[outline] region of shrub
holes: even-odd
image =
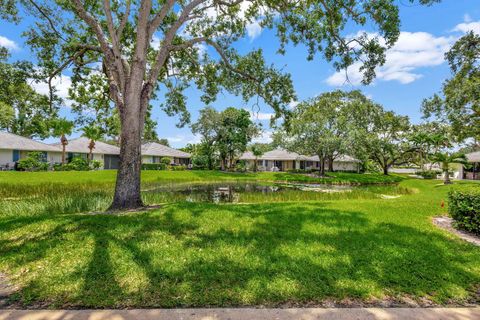
[[[163,164],[165,164],[167,166],[171,164],[172,160],[171,158],[167,157],[163,157],[160,159],[160,163]]]
[[[95,170],[96,170],[103,166],[103,163],[101,161],[97,160],[93,160],[91,163],[91,167]]]
[[[166,170],[168,166],[163,163],[143,163],[141,169],[144,170]]]
[[[63,169],[66,171],[87,171],[91,169],[87,160],[81,157],[75,157],[67,164],[63,165]]]
[[[171,166],[167,167],[170,169],[168,170],[177,171],[182,171],[186,170],[186,166],[182,165],[179,165],[175,166]]]
[[[455,221],[456,226],[462,229],[478,234],[480,234],[480,187],[473,187],[466,189],[455,189],[449,192],[448,196],[449,204],[449,214]]]
[[[44,156],[42,152],[29,152],[26,158],[22,159],[20,159],[17,163],[17,167],[19,170],[26,171],[44,171],[48,170],[49,165],[48,163],[44,161]]]
[[[427,170],[425,171],[419,171],[415,173],[415,174],[424,178],[425,179],[435,179],[440,172],[433,170]]]

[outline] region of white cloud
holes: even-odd
[[[258,20],[251,23],[249,23],[246,27],[247,34],[251,41],[252,41],[260,35],[262,31],[262,28]]]
[[[174,145],[184,145],[188,143],[192,143],[195,144],[201,142],[201,137],[198,135],[189,134],[191,135],[176,134],[178,135],[167,137],[166,139]]]
[[[2,36],[0,36],[0,46],[4,47],[10,50],[19,50],[20,48],[15,41],[14,41]]]
[[[257,137],[253,139],[252,140],[253,143],[270,143],[273,141],[272,136],[273,132],[271,131],[263,131],[260,136]]]
[[[417,71],[418,68],[438,66],[444,62],[444,55],[455,41],[455,37],[436,37],[430,33],[422,32],[401,32],[399,39],[395,45],[386,52],[386,63],[381,67],[377,68],[377,80],[386,81],[396,81],[403,84],[408,84],[422,77],[422,74]],[[362,75],[359,69],[362,63],[356,63],[349,68],[347,75],[351,85],[361,85]],[[332,86],[340,86],[347,83],[345,71],[340,72],[336,72],[327,79],[327,83]]]
[[[471,21],[471,18],[467,17],[464,22],[457,25],[455,27],[452,31],[455,31],[465,33],[472,31],[475,33],[480,35],[480,21]]]
[[[250,115],[250,119],[253,121],[258,120],[270,120],[274,115],[274,113],[267,113],[259,112],[249,111]]]
[[[56,77],[52,81],[52,85],[56,90],[56,94],[63,99],[65,99],[66,104],[70,106],[69,96],[68,91],[72,84],[71,78],[66,75],[62,74]],[[35,89],[34,90],[40,94],[49,95],[49,88],[47,82],[40,82],[38,83],[32,82],[31,86]]]
[[[288,106],[290,109],[294,109],[299,103],[299,101],[291,101],[288,105]]]

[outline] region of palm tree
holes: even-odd
[[[65,160],[66,146],[68,145],[68,141],[66,137],[66,136],[71,134],[73,130],[74,126],[74,123],[64,118],[57,118],[59,119],[55,119],[51,122],[52,134],[52,135],[56,137],[60,137],[60,141],[62,146],[62,164],[65,164]]]
[[[251,151],[252,153],[255,157],[254,165],[253,170],[255,172],[257,172],[257,167],[258,157],[261,157],[263,154],[264,153],[262,149],[259,145],[255,144],[254,143],[251,147]]]
[[[454,163],[458,163],[462,164],[466,163],[467,159],[464,153],[450,153],[446,152],[442,153],[440,152],[436,152],[432,157],[433,162],[438,164],[441,165],[442,170],[444,174],[444,184],[451,184],[451,181],[449,176],[450,170],[449,171],[450,164]]]
[[[90,139],[89,145],[88,146],[89,150],[88,161],[89,162],[93,160],[93,150],[95,147],[95,141],[101,140],[102,136],[102,132],[100,128],[93,125],[89,125],[83,128],[83,135],[89,139]]]

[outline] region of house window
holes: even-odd
[[[17,162],[20,158],[20,151],[18,150],[13,150],[13,156],[12,160],[13,162]]]

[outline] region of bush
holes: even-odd
[[[168,170],[177,171],[182,171],[186,170],[186,166],[182,165],[179,165],[175,166],[171,166],[167,167],[170,169]]]
[[[91,165],[92,169],[96,170],[102,167],[103,165],[103,163],[101,161],[97,160],[93,160],[91,163]]]
[[[449,205],[449,214],[455,221],[457,227],[480,235],[480,187],[472,187],[468,189],[457,189],[450,191],[448,195]]]
[[[47,162],[43,161],[43,157],[44,157],[42,152],[29,152],[27,157],[23,159],[20,159],[17,163],[17,168],[22,171],[44,171],[48,170],[49,165]]]
[[[141,169],[144,170],[166,170],[168,166],[163,163],[143,163]]]
[[[425,171],[419,171],[415,173],[415,174],[424,178],[425,179],[435,179],[440,172],[433,170],[427,170]]]
[[[167,166],[171,164],[172,160],[171,158],[167,157],[163,157],[160,159],[160,163],[163,164],[165,164]]]
[[[67,164],[63,165],[63,169],[66,171],[88,171],[91,169],[87,160],[81,157],[75,157]]]

